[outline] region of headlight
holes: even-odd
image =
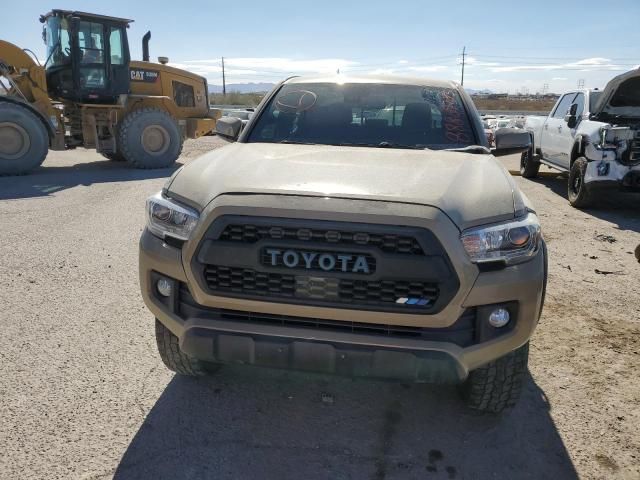
[[[508,264],[513,264],[525,261],[531,257],[537,252],[542,236],[539,222],[535,214],[529,213],[528,215],[512,222],[464,231],[461,236],[462,243],[472,262],[477,263],[492,261],[504,261]]]
[[[187,240],[195,227],[199,219],[199,213],[193,209],[183,206],[164,196],[160,192],[148,198],[146,203],[147,215],[147,227],[153,234],[164,239],[166,235],[181,240]]]

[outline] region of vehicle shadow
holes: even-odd
[[[17,176],[0,177],[0,200],[41,197],[48,196],[60,191],[82,185],[87,186],[98,183],[133,181],[161,178],[170,176],[174,171],[182,165],[178,163],[169,168],[146,170],[130,168],[125,162],[102,161],[84,162],[68,166],[49,166],[41,167],[27,175]]]
[[[640,233],[640,194],[622,192],[614,190],[597,192],[598,199],[594,207],[582,210],[586,213],[595,217],[615,224],[619,230],[628,230]],[[546,175],[530,180],[544,186],[556,194],[562,197],[566,202],[567,194],[567,177],[560,174],[556,175]]]
[[[237,367],[227,367],[211,378],[195,379],[175,376],[157,401],[123,455],[113,478],[119,480],[143,478],[167,479],[190,478],[330,479],[495,478],[556,478],[569,479],[578,477],[550,414],[551,407],[542,391],[528,375],[521,400],[515,409],[500,417],[474,414],[463,406],[454,387],[414,385]]]

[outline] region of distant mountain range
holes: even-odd
[[[227,84],[226,89],[227,93],[235,92],[244,93],[262,92],[266,92],[272,89],[275,84],[273,83],[237,83],[235,84]],[[222,93],[222,85],[216,85],[208,84],[209,93]]]
[[[472,95],[481,94],[493,94],[494,92],[490,90],[486,89],[478,90],[469,88],[465,88],[468,94]]]

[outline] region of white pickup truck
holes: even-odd
[[[523,177],[532,178],[537,175],[541,164],[569,173],[568,198],[571,205],[578,208],[585,208],[593,204],[601,187],[612,187],[616,189],[640,192],[640,68],[613,78],[603,90],[593,89],[579,89],[562,94],[548,117],[527,117],[524,128],[532,134],[532,147],[522,154],[520,171]]]

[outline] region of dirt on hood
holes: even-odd
[[[298,195],[411,203],[435,207],[445,212],[460,229],[514,218],[514,204],[521,205],[523,200],[511,177],[501,164],[491,155],[457,152],[379,148],[257,143],[236,143],[209,153],[192,162],[179,172],[167,188],[169,193],[189,200],[196,206],[203,208],[219,195],[231,193]]]

